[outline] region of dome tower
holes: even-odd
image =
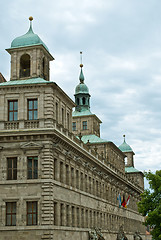
[[[30,22],[30,26],[28,32],[25,34],[19,37],[17,37],[12,41],[11,46],[7,51],[11,56],[11,75],[10,80],[26,79],[35,78],[42,78],[48,81],[49,81],[49,62],[53,60],[54,60],[47,47],[37,34],[36,35],[33,31],[32,25],[33,17],[29,17]]]
[[[127,161],[126,166],[129,167],[134,167],[134,161],[133,157],[135,154],[130,146],[126,143],[125,139],[125,135],[123,135],[124,139],[123,143],[119,146],[119,148],[125,155],[127,157]]]
[[[82,59],[82,52],[80,52],[81,56],[81,62],[80,67],[81,69],[79,78],[80,82],[76,87],[75,90],[75,102],[76,106],[75,110],[79,112],[83,112],[84,111],[91,113],[90,110],[90,97],[89,90],[85,83],[84,82],[84,76],[82,68],[83,68]]]

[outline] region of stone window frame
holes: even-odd
[[[35,156],[31,155],[33,156],[27,156],[27,179],[30,180],[34,179],[38,179],[38,164],[39,160],[38,162],[39,157],[34,155]],[[30,157],[32,162],[31,173],[31,179],[29,176],[29,168],[28,163],[30,159],[29,159]],[[35,168],[35,162],[37,162],[37,166]],[[36,178],[35,175],[35,169],[36,171]],[[36,158],[38,159],[35,159]]]
[[[34,226],[38,225],[38,201],[34,199],[35,200],[26,200],[26,225],[29,226]],[[32,224],[29,224],[28,220],[28,216],[31,215],[32,215],[32,219]],[[32,211],[30,212],[28,212],[29,206],[29,204],[32,204]],[[33,205],[34,203],[36,207],[36,211],[33,210]],[[34,219],[34,215],[36,218],[35,220]],[[35,221],[34,223],[33,221],[34,221]]]
[[[9,156],[11,157],[6,157],[7,171],[7,180],[17,180],[17,166],[18,160],[17,156],[15,157],[16,156],[13,157]],[[9,176],[9,170],[11,170],[11,179]],[[9,167],[9,160],[11,160],[11,167]],[[16,173],[16,177],[14,177],[14,173],[15,175],[14,170]],[[14,167],[15,163],[16,161],[16,167]]]
[[[76,122],[72,122],[72,131],[76,131]]]
[[[27,118],[29,121],[32,120],[30,121],[34,120],[38,120],[38,98],[27,98]],[[31,100],[32,104],[32,108],[30,110],[29,106],[29,103]],[[32,112],[32,119],[29,119],[29,112]],[[35,100],[37,103],[36,109],[35,107],[34,104],[35,106]],[[35,111],[36,113],[36,119],[35,116]]]
[[[83,130],[87,130],[87,121],[83,121],[82,124],[82,126]]]
[[[5,226],[16,226],[17,221],[16,220],[17,208],[17,201],[6,201],[5,203],[6,207],[5,222]],[[11,204],[11,208],[10,206],[11,210],[9,212],[8,210],[8,205]],[[10,220],[11,224],[8,223],[8,217],[6,216],[10,216]],[[13,213],[13,205],[15,205],[15,210]],[[15,220],[14,220],[14,216],[15,216]],[[15,222],[14,222],[12,221],[16,221]]]
[[[18,119],[18,99],[13,99],[15,100],[8,100],[8,121],[13,121],[17,121]],[[10,103],[13,103],[13,110],[11,110],[10,105]],[[11,120],[10,115],[11,112],[12,114],[12,120]],[[15,103],[17,103],[17,106],[15,110],[15,107]]]

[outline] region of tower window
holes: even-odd
[[[83,105],[85,105],[86,100],[84,96],[82,99]]]
[[[30,75],[30,56],[27,54],[25,54],[21,56],[20,61],[20,78],[23,77],[29,77]]]
[[[18,117],[18,101],[16,100],[11,100],[13,101],[9,101],[8,104],[8,120],[11,121],[16,121]]]
[[[42,65],[43,71],[43,77],[46,81],[47,77],[46,64],[46,61],[44,57],[42,63],[43,67]]]
[[[83,121],[83,130],[87,130],[87,121]]]
[[[79,105],[79,98],[77,98],[77,105]]]
[[[72,130],[75,131],[76,131],[76,122],[72,122]]]
[[[37,120],[37,109],[38,111],[37,106],[37,99],[29,99],[28,102],[28,119],[31,120]]]

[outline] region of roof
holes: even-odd
[[[51,83],[50,82],[45,80],[41,78],[30,78],[32,79],[20,80],[14,80],[1,83],[0,82],[0,86],[17,85],[19,85],[32,84],[47,83]]]
[[[140,172],[140,171],[133,167],[125,167],[125,172],[128,173],[133,173]]]
[[[109,141],[104,140],[97,136],[93,134],[94,135],[83,135],[81,139],[85,144],[88,142],[89,139],[89,143],[104,143]]]
[[[90,110],[88,109],[83,111],[82,110],[80,111],[74,111],[72,114],[73,118],[75,116],[82,116],[91,115],[95,115],[93,114],[92,114]]]
[[[126,143],[125,138],[124,141],[119,147],[119,149],[123,152],[133,152],[132,148]]]
[[[49,49],[47,47],[37,34],[34,33],[32,28],[32,24],[30,21],[30,27],[27,33],[21,36],[14,39],[11,44],[11,48],[9,49],[16,48],[29,46],[38,45],[43,45],[49,53]]]
[[[6,82],[6,80],[0,71],[0,83],[5,82]]]
[[[89,94],[89,90],[87,86],[85,85],[87,84],[81,83],[80,83],[76,86],[75,91],[75,95],[78,94]]]

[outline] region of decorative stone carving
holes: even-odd
[[[121,225],[119,229],[119,231],[117,235],[117,239],[115,240],[128,240],[128,239],[125,234],[123,230],[123,225]]]
[[[142,240],[142,237],[140,236],[138,231],[136,231],[134,235],[134,240]]]
[[[55,142],[54,144],[53,142],[53,149],[57,150],[62,152],[63,150],[63,149],[60,143],[59,142]]]
[[[101,229],[95,229],[97,228],[94,229],[89,231],[89,240],[105,240],[105,237],[104,239],[102,232],[101,234]]]
[[[41,144],[36,143],[31,141],[32,142],[28,142],[21,145],[20,147],[24,152],[28,150],[39,150],[40,151],[43,147],[43,145]]]

